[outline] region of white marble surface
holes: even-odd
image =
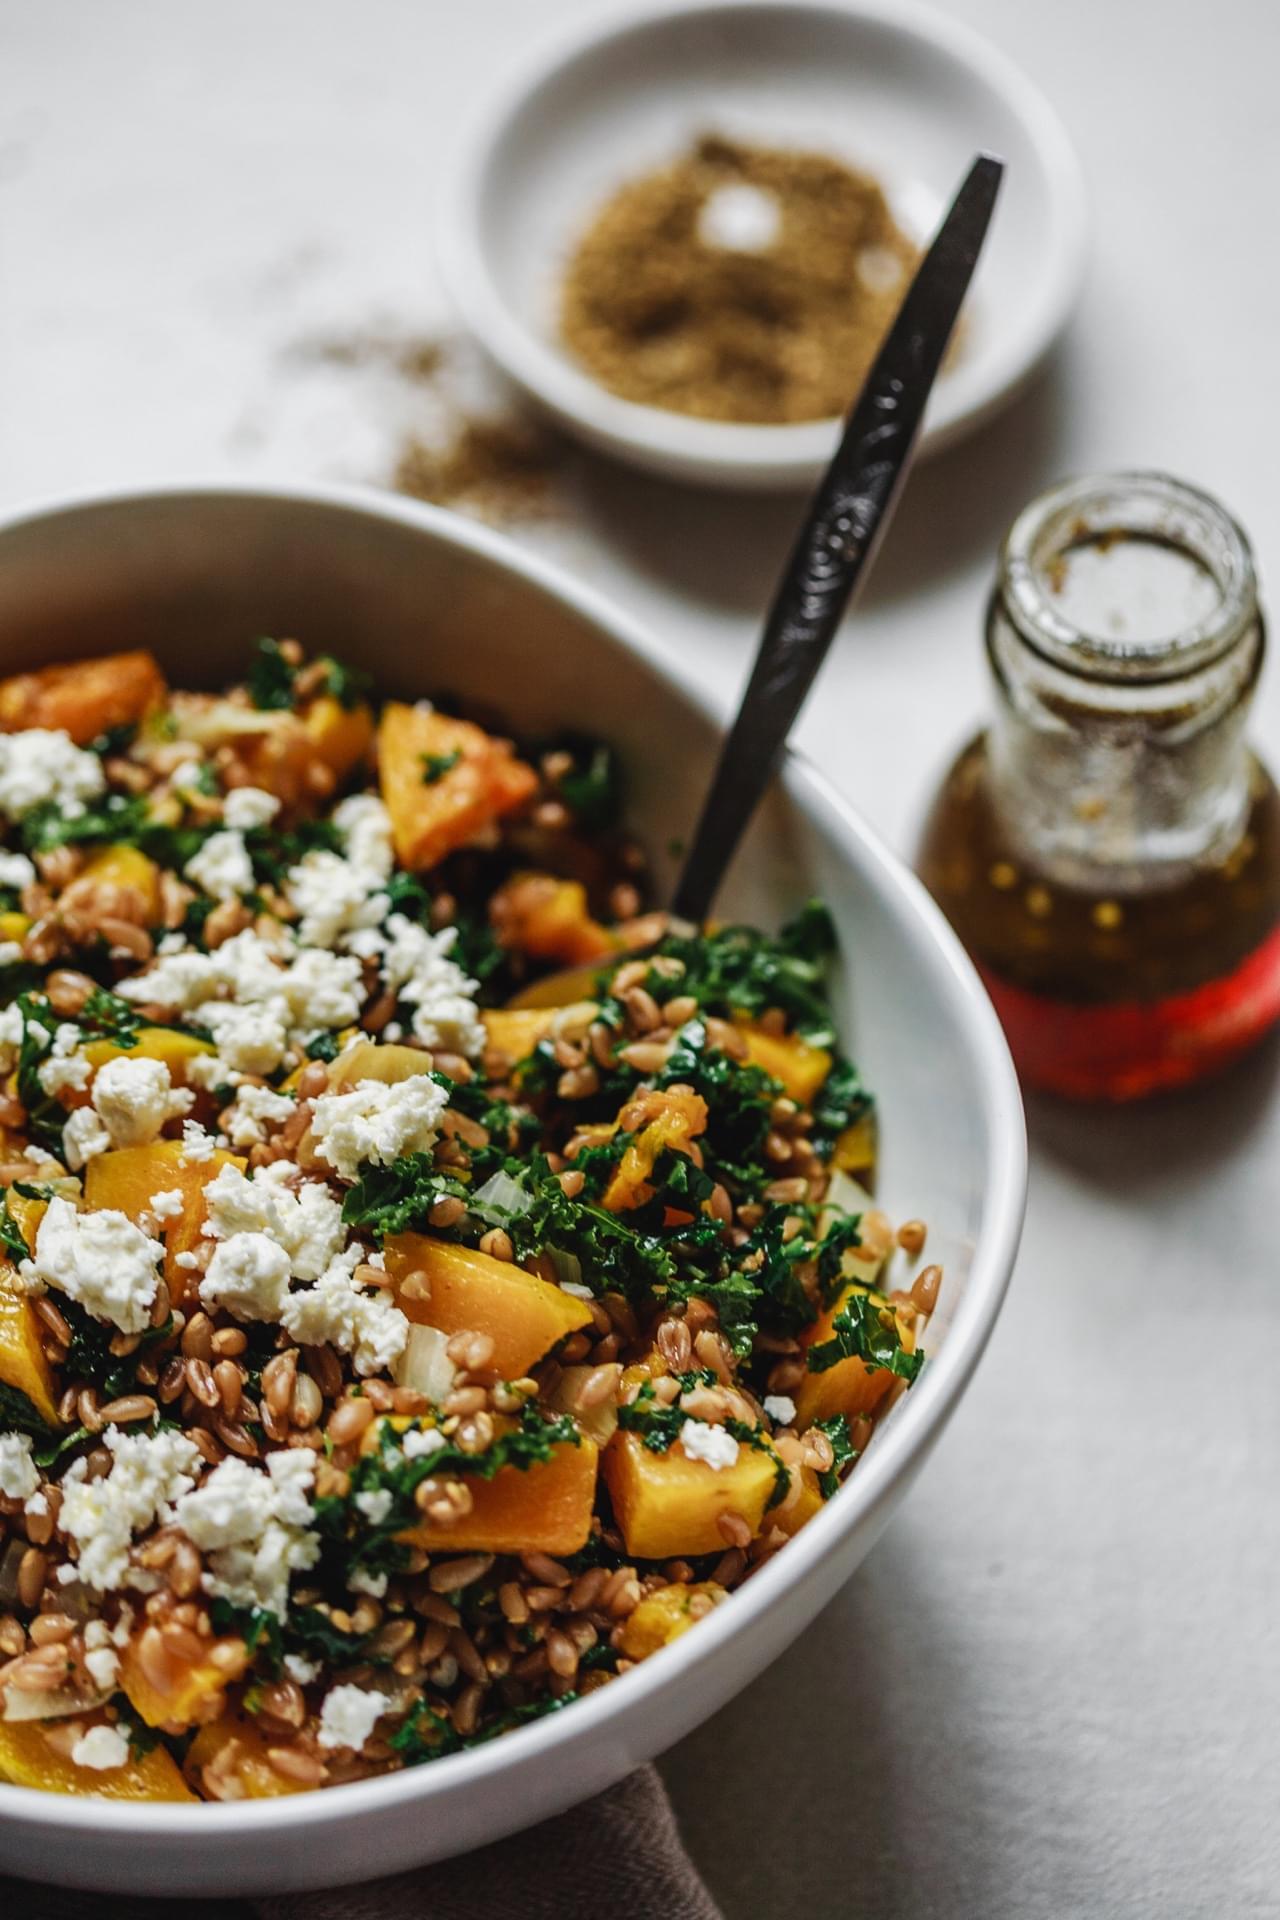
[[[1097,1117],[1034,1109],[1032,1199],[1019,1275],[987,1362],[940,1455],[882,1547],[806,1641],[666,1765],[691,1845],[732,1920],[756,1916],[1248,1915],[1280,1911],[1280,1827],[1275,1812],[1277,1505],[1277,1048],[1198,1097],[1157,1110]],[[315,330],[356,331],[382,316],[427,331],[443,319],[428,237],[433,173],[494,55],[576,9],[557,0],[351,0],[7,0],[0,21],[0,506],[68,487],[203,472],[375,477],[405,398],[384,380],[289,364],[289,345]],[[1015,505],[1057,474],[1110,464],[1163,464],[1222,492],[1254,534],[1265,579],[1280,580],[1280,493],[1272,435],[1280,293],[1274,242],[1280,13],[1266,0],[1220,0],[1210,11],[1143,0],[1078,0],[1070,9],[1013,0],[959,0],[955,7],[1035,73],[1076,133],[1093,187],[1098,247],[1083,312],[1050,377],[1002,422],[916,476],[865,606],[802,725],[801,739],[894,841],[906,846],[932,779],[984,699],[977,633],[994,542]],[[789,535],[791,514],[772,505],[689,499],[603,468],[592,471],[581,523],[528,536],[570,558],[681,648],[726,697],[742,672],[754,615]],[[1280,677],[1271,672],[1259,703],[1258,736],[1280,758]]]

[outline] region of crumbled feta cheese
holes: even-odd
[[[89,1062],[78,1050],[81,1036],[78,1026],[68,1023],[62,1023],[55,1029],[52,1052],[37,1068],[37,1077],[43,1090],[53,1097],[66,1090],[80,1091],[87,1085],[92,1069]]]
[[[290,1279],[289,1253],[265,1232],[241,1232],[219,1242],[199,1286],[200,1299],[206,1307],[219,1307],[241,1319],[276,1323],[280,1318]]]
[[[109,1321],[125,1334],[140,1333],[147,1328],[157,1289],[157,1267],[165,1252],[162,1244],[146,1235],[120,1211],[104,1208],[80,1215],[65,1198],[54,1196],[40,1221],[33,1256],[21,1264],[20,1272],[25,1284],[34,1291],[48,1285],[67,1295],[99,1319]]]
[[[90,1105],[73,1110],[65,1125],[62,1136],[64,1157],[69,1170],[79,1171],[95,1156],[110,1149],[112,1143],[110,1133],[100,1117]]]
[[[320,1095],[312,1110],[312,1129],[316,1152],[347,1180],[357,1179],[362,1164],[388,1165],[404,1153],[428,1151],[437,1138],[437,1123],[448,1104],[447,1091],[425,1073],[393,1084],[364,1080],[347,1092]]]
[[[295,1031],[308,1033],[320,1028],[342,1027],[357,1021],[363,999],[362,970],[359,959],[353,955],[335,955],[316,948],[306,948],[301,951],[284,973],[282,989],[287,1000]]]
[[[36,870],[31,860],[25,854],[0,850],[0,887],[19,891],[36,881]]]
[[[184,1210],[185,1201],[182,1189],[174,1188],[155,1193],[149,1203],[149,1210],[158,1222],[174,1219],[180,1216]]]
[[[226,827],[239,831],[269,824],[278,812],[281,804],[276,796],[260,788],[245,786],[231,789],[225,796],[223,817]]]
[[[283,1304],[278,1318],[298,1345],[332,1345],[339,1353],[352,1353],[356,1372],[365,1376],[386,1370],[404,1349],[408,1338],[409,1321],[380,1288],[367,1292],[357,1287],[345,1265],[335,1264],[312,1286],[289,1295]]]
[[[26,1024],[22,1008],[15,1001],[0,1010],[0,1071],[10,1073],[16,1064],[17,1056],[23,1042]]]
[[[560,1281],[560,1290],[574,1298],[590,1301],[594,1299],[595,1295],[590,1287],[582,1283],[570,1281]]]
[[[95,1650],[87,1651],[84,1656],[84,1665],[94,1683],[103,1690],[114,1690],[120,1671],[120,1663],[117,1653],[111,1647],[102,1647]]]
[[[374,1573],[362,1567],[356,1567],[350,1572],[347,1582],[348,1590],[355,1593],[366,1594],[374,1598],[380,1599],[386,1594],[389,1578],[386,1572]]]
[[[298,1684],[305,1686],[315,1681],[321,1671],[320,1664],[296,1653],[289,1653],[284,1656],[283,1664],[286,1674]]]
[[[167,1523],[173,1518],[174,1504],[191,1491],[201,1456],[194,1444],[179,1432],[166,1429],[149,1436],[108,1428],[100,1437],[115,1458],[108,1474],[90,1481],[85,1459],[76,1459],[63,1478],[58,1527],[80,1548],[75,1576],[100,1592],[119,1588],[125,1582],[132,1535],[158,1522]]]
[[[191,1107],[194,1096],[185,1089],[173,1089],[167,1065],[161,1060],[125,1055],[108,1060],[95,1074],[91,1097],[93,1106],[105,1124],[114,1147],[130,1147],[148,1144],[157,1138],[165,1122]]]
[[[266,1234],[285,1250],[293,1277],[303,1280],[316,1280],[336,1258],[346,1238],[340,1203],[322,1182],[303,1182],[294,1193],[285,1183],[299,1176],[292,1162],[281,1161],[257,1170],[251,1179],[229,1163],[205,1189],[208,1218],[203,1232],[219,1240],[238,1233]]]
[[[358,866],[334,852],[322,849],[309,852],[286,876],[284,891],[299,916],[298,939],[307,947],[332,948],[354,931],[378,927],[389,910],[389,898],[382,889],[383,875]]]
[[[357,1493],[354,1502],[357,1508],[374,1527],[379,1526],[386,1520],[394,1505],[392,1492],[386,1488],[377,1488]]]
[[[447,1444],[444,1435],[436,1428],[409,1427],[402,1435],[400,1443],[405,1457],[411,1459],[424,1456],[438,1451]]]
[[[236,1087],[243,1076],[216,1052],[202,1052],[190,1056],[185,1065],[185,1076],[188,1084],[203,1091],[212,1092],[223,1087]]]
[[[351,864],[385,880],[395,867],[390,815],[382,799],[377,794],[361,793],[342,800],[333,811],[332,821],[343,841],[345,856]]]
[[[102,765],[96,754],[78,749],[64,730],[33,729],[0,735],[0,812],[12,819],[20,819],[39,805],[52,804],[66,819],[84,815],[86,802],[101,795],[106,785]]]
[[[424,1045],[445,1048],[471,1058],[479,1057],[485,1047],[485,1031],[473,1000],[479,987],[449,955],[457,940],[457,928],[449,927],[434,934],[399,913],[387,918],[387,941],[381,961],[385,983],[403,1003],[413,1008],[412,1032]]]
[[[764,1411],[775,1424],[784,1427],[792,1426],[796,1417],[796,1407],[793,1399],[785,1395],[767,1395],[762,1402]]]
[[[322,1706],[317,1742],[322,1748],[361,1750],[378,1720],[391,1704],[389,1697],[379,1692],[348,1684],[335,1687],[327,1694]]]
[[[88,1730],[71,1747],[71,1760],[76,1766],[97,1771],[115,1770],[125,1765],[129,1758],[129,1746],[127,1738],[117,1727],[101,1722]]]
[[[0,1433],[0,1493],[8,1499],[25,1501],[34,1496],[39,1485],[39,1475],[32,1459],[32,1441],[29,1436],[15,1432]]]
[[[281,1616],[287,1611],[289,1574],[315,1566],[321,1548],[310,1527],[313,1516],[309,1495],[314,1483],[314,1458],[306,1449],[281,1450],[267,1455],[265,1472],[233,1456],[223,1461],[200,1487],[178,1502],[177,1522],[209,1560],[206,1590],[237,1605],[261,1606]]]
[[[44,1516],[49,1512],[49,1506],[48,1499],[43,1489],[39,1489],[27,1496],[24,1502],[24,1512],[29,1515]]]
[[[0,941],[0,968],[15,965],[23,958],[23,949],[20,942],[10,940]]]
[[[198,1164],[207,1162],[215,1152],[215,1139],[196,1121],[189,1119],[183,1121],[182,1141],[183,1147],[182,1159],[184,1164]]]
[[[264,1141],[268,1127],[279,1126],[296,1111],[296,1101],[292,1096],[279,1093],[269,1087],[254,1085],[242,1085],[224,1119],[224,1124],[233,1148],[244,1148]]]
[[[240,1005],[223,1001],[210,1001],[200,1010],[200,1019],[212,1036],[219,1053],[236,1073],[269,1074],[283,1063],[288,1046],[289,1032],[287,1015],[282,1003]]]
[[[234,899],[253,890],[255,881],[252,865],[242,833],[232,828],[212,833],[196,854],[186,862],[184,873],[203,892],[218,900]]]
[[[678,1437],[687,1459],[703,1462],[716,1471],[732,1467],[736,1464],[739,1453],[739,1443],[725,1428],[693,1419],[685,1419]]]

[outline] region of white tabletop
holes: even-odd
[[[1032,1200],[1018,1277],[981,1374],[921,1485],[871,1560],[801,1644],[665,1764],[691,1846],[731,1920],[778,1916],[1246,1915],[1280,1911],[1274,1730],[1280,1659],[1273,1595],[1280,1558],[1275,1490],[1280,1316],[1275,1045],[1198,1097],[1151,1112],[1032,1111]],[[46,0],[0,14],[0,506],[74,486],[205,472],[378,478],[399,400],[371,380],[287,362],[300,335],[356,332],[383,318],[425,333],[445,319],[428,240],[432,175],[494,54],[578,11],[572,0],[184,0]],[[1056,475],[1110,465],[1163,465],[1222,493],[1254,535],[1264,580],[1280,581],[1280,493],[1274,439],[1280,276],[1275,266],[1280,11],[1263,0],[1218,0],[1210,10],[1147,0],[960,0],[953,8],[1002,43],[1052,96],[1082,148],[1094,195],[1097,256],[1079,321],[1048,379],[985,433],[916,474],[866,603],[800,729],[802,741],[893,841],[906,847],[933,778],[985,699],[977,631],[995,542],[1015,507]],[[685,653],[726,700],[742,674],[754,617],[790,533],[792,514],[770,505],[695,499],[598,467],[579,523],[522,535],[570,559]],[[1280,675],[1271,672],[1259,701],[1258,738],[1280,760]]]

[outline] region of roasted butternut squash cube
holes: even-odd
[[[535,958],[575,966],[606,958],[617,950],[617,936],[590,916],[586,890],[581,882],[544,873],[521,873],[504,883],[491,902],[490,915],[502,945]]]
[[[188,1779],[199,1788],[202,1784],[205,1767],[216,1765],[219,1776],[233,1775],[240,1788],[240,1797],[247,1799],[280,1797],[310,1790],[304,1783],[276,1771],[267,1758],[268,1742],[251,1716],[241,1713],[224,1715],[198,1729],[186,1754],[184,1768]]]
[[[726,1590],[713,1581],[669,1585],[647,1595],[626,1619],[620,1633],[621,1650],[630,1660],[643,1660],[678,1638],[728,1596]]]
[[[182,1141],[158,1141],[147,1145],[109,1151],[91,1159],[85,1171],[85,1203],[89,1209],[115,1209],[136,1222],[158,1193],[177,1189],[183,1194],[183,1212],[161,1223],[165,1247],[164,1277],[174,1305],[180,1304],[193,1281],[190,1271],[178,1263],[178,1255],[194,1250],[200,1244],[207,1211],[204,1189],[225,1164],[244,1170],[246,1159],[218,1150],[202,1161],[185,1159]]]
[[[810,1106],[831,1071],[832,1057],[828,1051],[811,1045],[797,1035],[776,1035],[766,1032],[752,1022],[741,1020],[735,1022],[746,1043],[748,1061],[781,1083],[787,1095],[802,1106]]]
[[[32,924],[31,916],[16,910],[0,913],[0,941],[19,943],[23,942]]]
[[[601,969],[600,964],[589,964],[557,970],[523,988],[512,997],[508,1008],[516,1010],[559,1008],[590,999],[594,996]]]
[[[146,925],[154,925],[160,917],[160,868],[140,848],[122,843],[103,847],[92,853],[81,872],[62,893],[60,905],[74,910],[80,899],[92,895],[101,912],[108,912],[106,889],[111,889],[115,896],[112,904],[118,916]]]
[[[807,1465],[800,1465],[792,1469],[792,1487],[782,1503],[770,1510],[770,1522],[779,1528],[789,1537],[793,1537],[821,1508],[824,1503],[816,1471]]]
[[[337,783],[344,782],[357,766],[369,757],[374,737],[373,714],[365,702],[347,709],[332,695],[321,695],[306,709],[303,723],[316,754],[332,773]]]
[[[0,1381],[24,1395],[51,1426],[58,1425],[55,1383],[41,1344],[39,1318],[13,1267],[5,1263],[0,1265]]]
[[[696,1137],[706,1130],[708,1111],[705,1099],[685,1087],[643,1090],[629,1104],[629,1109],[644,1108],[647,1115],[642,1126],[635,1131],[602,1198],[602,1205],[612,1211],[622,1211],[642,1204],[653,1196],[648,1183],[660,1154],[668,1149],[689,1155]]]
[[[553,1030],[558,1010],[552,1007],[540,1008],[524,1008],[484,1009],[481,1014],[488,1045],[515,1062],[526,1059]]]
[[[89,1040],[80,1051],[95,1070],[109,1060],[126,1054],[132,1058],[148,1058],[162,1061],[169,1069],[171,1080],[177,1086],[186,1085],[187,1064],[195,1057],[212,1053],[213,1049],[209,1043],[195,1035],[169,1028],[144,1026],[138,1030],[133,1048],[124,1048],[106,1039]]]
[[[874,1110],[870,1110],[840,1133],[836,1140],[832,1156],[832,1167],[867,1179],[874,1173],[877,1155],[877,1126]]]
[[[516,757],[512,745],[463,720],[450,718],[427,706],[390,702],[384,707],[378,730],[379,775],[383,798],[391,817],[395,848],[401,864],[415,871],[428,868],[530,799],[538,786],[536,773]]]
[[[714,1468],[706,1462],[687,1458],[678,1445],[664,1454],[650,1451],[637,1433],[619,1430],[605,1452],[602,1469],[629,1555],[654,1560],[721,1552],[726,1544],[717,1522],[726,1511],[742,1515],[754,1535],[760,1531],[766,1508],[776,1486],[776,1459],[771,1452],[743,1445],[732,1467]]]
[[[36,728],[66,731],[77,745],[84,746],[112,728],[136,723],[165,699],[167,684],[152,654],[139,649],[98,658],[56,664],[0,681],[0,731],[12,732]]]
[[[404,1539],[429,1551],[515,1553],[534,1550],[557,1555],[579,1552],[589,1537],[595,1494],[599,1450],[585,1434],[576,1445],[567,1441],[555,1446],[550,1460],[523,1469],[507,1466],[487,1481],[471,1474],[464,1479],[474,1501],[470,1513],[442,1527],[425,1520],[405,1533]]]
[[[413,1233],[390,1236],[385,1243],[386,1266],[397,1285],[397,1302],[409,1318],[452,1335],[466,1331],[488,1334],[495,1344],[493,1366],[505,1379],[519,1379],[566,1336],[592,1323],[588,1304],[511,1262],[497,1260],[480,1251]],[[414,1272],[424,1275],[429,1287],[425,1298],[414,1289],[402,1290],[405,1277]]]
[[[65,1721],[0,1723],[0,1777],[11,1784],[53,1792],[116,1801],[193,1801],[198,1797],[189,1789],[169,1752],[161,1744],[117,1769],[101,1770],[81,1767],[49,1745],[45,1731],[65,1727]],[[86,1730],[101,1721],[102,1714],[90,1714],[82,1722]]]
[[[182,1729],[203,1716],[209,1702],[242,1673],[250,1656],[242,1641],[233,1635],[209,1643],[210,1649],[217,1649],[220,1657],[217,1663],[207,1657],[189,1662],[166,1655],[156,1627],[147,1626],[136,1633],[121,1654],[120,1686],[141,1718],[149,1726]],[[150,1635],[155,1640],[142,1647]]]
[[[898,1377],[888,1368],[871,1368],[854,1354],[824,1371],[807,1373],[795,1394],[797,1428],[802,1429],[818,1421],[842,1414],[849,1420],[876,1412]],[[866,1295],[870,1289],[864,1284],[848,1285],[833,1304],[807,1329],[802,1341],[806,1349],[831,1338],[836,1317],[855,1294]],[[899,1318],[898,1329],[902,1343],[910,1352],[914,1347],[914,1334],[911,1324]]]

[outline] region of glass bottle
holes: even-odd
[[[1159,473],[1125,473],[1067,482],[1026,507],[1005,538],[987,618],[986,643],[997,696],[994,720],[957,758],[934,802],[921,843],[920,871],[980,969],[1026,1082],[1079,1098],[1131,1099],[1194,1080],[1241,1053],[1280,1017],[1280,798],[1244,734],[1266,642],[1251,549],[1235,521],[1208,495]]]

